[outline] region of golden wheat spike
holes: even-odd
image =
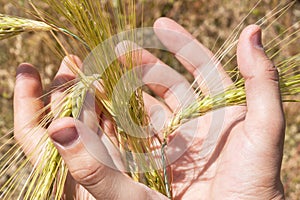
[[[38,165],[34,171],[30,180],[24,199],[50,199],[53,195],[58,200],[62,197],[66,178],[68,170],[63,161],[57,150],[50,139],[48,138],[46,139],[43,154],[40,159]],[[80,81],[73,86],[69,88],[65,91],[65,97],[61,99],[56,109],[52,111],[51,115],[55,118],[71,117],[78,118],[80,114],[81,106],[82,106],[88,89],[95,79],[94,77],[87,77],[87,79]],[[58,183],[57,184],[55,193],[53,189],[55,187],[54,183]]]
[[[244,78],[235,83],[233,87],[230,87],[223,92],[214,96],[205,96],[200,93],[198,94],[199,98],[194,102],[185,108],[174,115],[170,122],[165,129],[164,134],[165,137],[169,136],[173,132],[181,125],[186,122],[197,117],[202,116],[211,111],[217,109],[228,106],[243,105],[246,103],[246,97],[244,85]],[[280,79],[280,88],[283,102],[299,102],[300,100],[292,96],[300,93],[300,77],[299,73],[300,59],[300,54],[298,54],[285,60],[277,65],[279,73]],[[292,68],[295,71],[290,72]]]
[[[43,22],[24,18],[0,14],[0,40],[2,40],[19,34],[25,32],[30,32],[35,31],[33,32],[43,31],[47,31],[54,30],[54,28],[47,24]]]

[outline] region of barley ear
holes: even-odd
[[[17,35],[24,32],[30,32],[35,31],[33,32],[46,31],[55,30],[55,28],[43,22],[24,18],[0,14],[0,40],[6,39]]]

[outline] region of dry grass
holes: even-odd
[[[248,12],[253,5],[252,1],[244,1],[245,3],[235,1],[221,0],[217,2],[213,1],[195,0],[180,0],[176,1],[170,0],[156,0],[152,1],[148,0],[147,3],[151,4],[151,9],[146,9],[144,26],[151,26],[156,18],[163,16],[171,17],[187,28],[191,32],[206,46],[212,47],[215,53],[227,38],[227,37]],[[30,62],[38,66],[46,85],[49,84],[60,62],[53,54],[43,41],[49,38],[49,35],[40,33],[36,35],[28,34],[22,35],[4,42],[0,42],[0,124],[0,135],[12,127],[12,100],[15,69],[18,64],[25,61]],[[287,122],[287,131],[282,175],[287,199],[298,199],[300,195],[300,122],[299,104],[286,104]],[[289,10],[287,14],[280,19],[280,22],[276,22],[271,30],[264,36],[273,38],[296,21],[300,19],[300,2],[293,9]],[[252,14],[252,17],[245,21],[246,24],[252,23],[258,19],[280,2],[279,0],[265,0],[260,5]],[[0,13],[16,15],[21,15],[20,11],[16,8],[7,0],[0,0]],[[162,59],[186,75],[186,73],[178,63],[169,59],[168,55],[162,55]],[[299,46],[295,45],[285,51],[283,56],[287,56],[291,55],[299,50]]]

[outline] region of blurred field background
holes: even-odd
[[[217,52],[218,48],[223,44],[232,31],[242,20],[249,12],[251,8],[255,5],[256,1],[219,0],[215,1],[195,0],[156,0],[152,1],[148,0],[144,0],[145,4],[144,15],[144,26],[151,26],[157,17],[166,16],[172,18],[185,27],[206,46],[210,48],[213,52]],[[28,33],[0,42],[0,135],[9,132],[13,127],[13,113],[12,109],[13,91],[16,69],[19,64],[23,62],[29,62],[37,66],[41,74],[46,89],[48,88],[61,60],[56,57],[45,41],[48,41],[52,39],[47,33]],[[294,103],[287,103],[285,107],[287,122],[287,126],[282,173],[282,178],[287,199],[295,200],[300,198],[300,104]],[[300,2],[298,1],[288,12],[272,25],[272,28],[266,33],[264,33],[264,40],[271,39],[285,30],[300,19]],[[280,3],[285,3],[290,1],[270,0],[263,0],[256,9],[251,12],[249,17],[243,23],[250,24],[265,16],[270,11]],[[22,16],[26,16],[23,10],[13,5],[10,0],[0,0],[0,13]],[[297,42],[281,53],[281,56],[286,57],[299,53],[299,38]],[[168,56],[160,57],[182,73],[187,74],[179,64]],[[18,5],[24,8],[28,7],[24,1],[19,0]],[[11,175],[7,173],[7,177],[0,177],[0,184]],[[299,23],[298,26],[294,26],[291,32],[300,28]],[[0,156],[4,153],[5,152],[0,152]],[[0,145],[4,142],[0,140]]]

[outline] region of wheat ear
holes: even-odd
[[[0,14],[0,40],[8,38],[19,34],[25,32],[30,32],[35,31],[33,32],[44,31],[48,31],[53,30],[55,29],[51,26],[43,22],[24,18]]]

